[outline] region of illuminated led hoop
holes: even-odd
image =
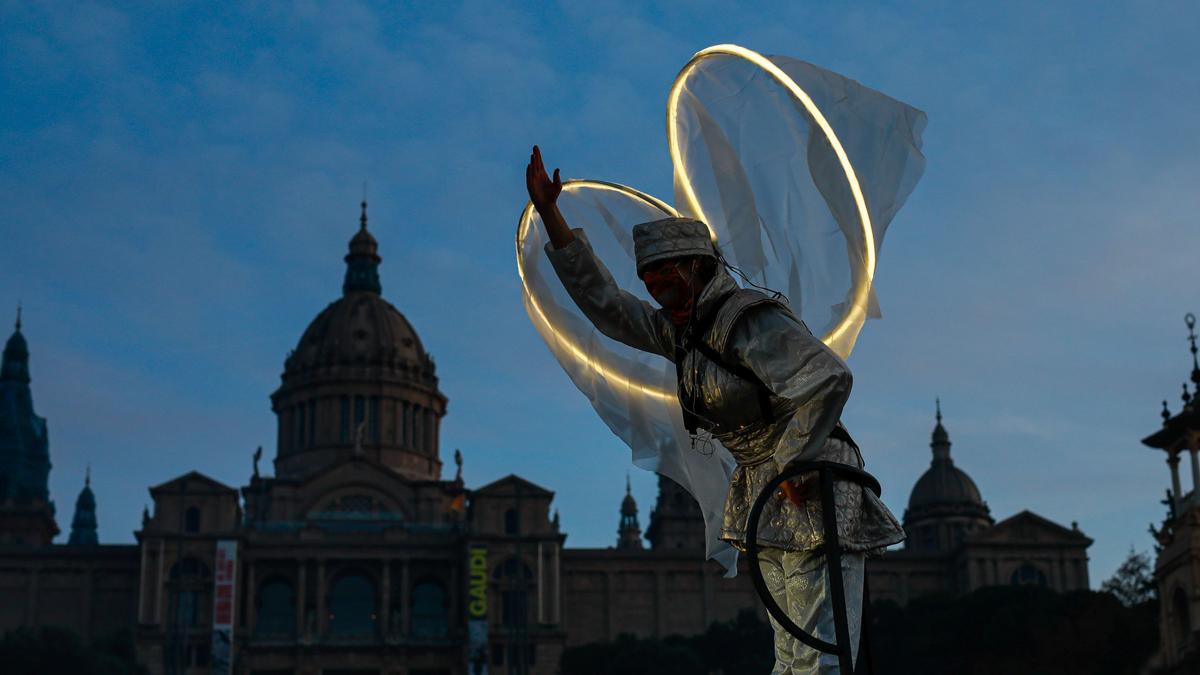
[[[517,267],[525,296],[534,314],[541,323],[573,356],[613,384],[634,389],[649,396],[674,402],[678,400],[675,391],[666,391],[644,383],[636,382],[624,376],[616,369],[607,366],[587,353],[566,334],[556,328],[545,314],[529,286],[525,276],[523,246],[532,224],[534,208],[530,201],[524,208],[520,217],[516,241]],[[669,205],[654,197],[624,185],[595,180],[571,180],[563,183],[563,192],[572,192],[580,188],[587,188],[617,192],[641,201],[661,210],[668,216],[678,216],[677,211]]]
[[[853,288],[849,308],[838,323],[821,340],[827,344],[841,340],[857,324],[860,328],[866,316],[870,288],[873,281],[876,259],[873,230],[865,199],[854,169],[837,136],[821,112],[809,96],[794,80],[768,59],[757,52],[732,44],[723,44],[709,47],[696,53],[680,72],[670,90],[667,108],[668,141],[671,159],[685,199],[694,216],[708,223],[686,171],[679,144],[677,123],[680,95],[687,78],[703,59],[718,55],[726,55],[741,58],[762,69],[800,101],[832,146],[841,164],[858,209],[863,233],[863,269]],[[716,235],[710,223],[709,228],[715,243]]]

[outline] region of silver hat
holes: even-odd
[[[706,256],[716,258],[716,254],[708,227],[702,222],[691,218],[679,217],[672,217],[635,225],[633,231],[637,272],[640,277],[647,266],[659,260],[690,256]]]

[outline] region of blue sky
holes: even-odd
[[[363,182],[368,184],[372,229],[381,243],[383,292],[411,321],[434,356],[450,404],[442,435],[443,457],[462,447],[467,483],[477,486],[513,472],[554,490],[570,546],[612,545],[629,454],[605,429],[541,343],[521,305],[511,243],[525,195],[521,171],[534,141],[566,176],[614,180],[663,196],[672,194],[663,120],[667,87],[692,52],[720,41],[801,58],[861,81],[928,112],[926,176],[889,230],[876,279],[885,319],[869,323],[851,360],[856,386],[845,416],[896,514],[928,461],[934,397],[941,395],[956,462],[973,476],[998,520],[1027,508],[1090,535],[1093,585],[1110,575],[1130,548],[1150,549],[1146,525],[1161,518],[1169,475],[1163,457],[1138,442],[1157,428],[1162,397],[1177,411],[1180,384],[1190,370],[1182,315],[1200,309],[1196,291],[1200,162],[1200,13],[1191,3],[922,3],[781,3],[777,8],[705,1],[658,5],[594,2],[512,7],[483,3],[368,4],[0,3],[0,309],[24,302],[36,409],[50,421],[51,488],[64,528],[90,462],[103,542],[130,542],[150,486],[194,468],[234,486],[247,481],[253,447],[275,448],[274,418],[268,406],[285,358],[310,320],[339,294],[346,243],[354,231]],[[654,493],[654,476],[632,470],[644,527]]]

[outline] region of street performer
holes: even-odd
[[[784,298],[740,287],[731,276],[704,223],[690,218],[666,218],[636,225],[632,231],[637,271],[658,308],[621,289],[593,251],[583,230],[569,228],[556,203],[563,186],[557,169],[548,176],[539,148],[534,146],[526,172],[528,195],[545,225],[549,240],[545,251],[568,294],[600,333],[631,347],[667,358],[677,366],[679,400],[686,428],[693,435],[709,434],[727,448],[737,462],[725,501],[720,538],[743,549],[749,512],[761,490],[792,460],[822,460],[863,467],[861,452],[839,420],[851,389],[852,375],[846,364],[805,326]],[[757,539],[763,548],[759,557],[770,592],[797,625],[822,640],[834,641],[834,613],[828,593],[820,504],[814,474],[782,483],[778,496],[765,506]],[[835,482],[835,505],[852,650],[856,655],[860,632],[865,555],[904,540],[902,526],[874,493],[850,482]],[[839,673],[837,654],[822,654],[798,641],[773,619],[776,662],[772,674]]]

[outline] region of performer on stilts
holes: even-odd
[[[579,327],[555,327],[535,297],[539,291],[528,244],[527,209],[518,236],[518,256],[531,316],[553,351],[611,428],[633,448],[635,462],[681,481],[700,502],[712,537],[744,551],[748,515],[761,490],[791,462],[819,460],[863,468],[862,453],[840,420],[853,383],[848,365],[826,342],[834,342],[848,355],[863,320],[876,309],[869,294],[875,249],[888,222],[915,185],[924,163],[919,151],[923,113],[807,63],[770,57],[774,62],[811,81],[855,128],[865,129],[864,142],[846,152],[826,127],[827,141],[785,119],[800,145],[785,180],[798,195],[781,203],[812,220],[814,210],[798,202],[815,194],[828,205],[833,231],[846,235],[841,246],[801,252],[792,244],[803,237],[770,233],[753,190],[754,175],[740,162],[738,140],[721,135],[721,104],[704,108],[704,85],[718,91],[746,91],[746,76],[717,66],[700,74],[683,104],[677,92],[703,51],[682,72],[668,104],[670,125],[690,125],[701,156],[711,164],[732,246],[748,257],[747,232],[756,242],[763,230],[790,267],[784,273],[796,298],[799,279],[816,267],[834,267],[833,261],[799,260],[837,250],[854,267],[849,284],[863,284],[832,308],[857,322],[824,341],[813,334],[785,295],[739,286],[730,270],[755,286],[715,245],[712,224],[687,216],[660,218],[632,226],[632,250],[611,209],[598,195],[585,207],[600,211],[602,228],[633,255],[637,276],[658,308],[620,286],[594,250],[584,229],[571,229],[558,206],[564,188],[557,169],[548,176],[539,148],[534,146],[525,174],[530,201],[546,230],[545,254],[571,300],[599,333],[634,350],[663,357],[674,365],[673,399],[690,439],[690,449],[662,434],[664,414],[626,372],[596,370],[595,354],[579,357],[584,348],[563,341],[578,335]],[[768,591],[798,626],[825,642],[836,641],[823,544],[822,507],[813,473],[785,483],[765,507],[756,538]],[[834,482],[834,501],[852,653],[857,654],[860,633],[865,556],[904,540],[903,528],[877,496],[854,482]],[[775,635],[775,674],[839,673],[838,655],[820,653],[797,640],[771,617]],[[870,243],[869,268],[853,252],[861,243],[850,226],[855,202]],[[623,192],[670,213],[670,207],[624,186],[576,181],[575,188]],[[872,161],[875,183],[861,191],[849,162],[852,155]],[[679,196],[681,174],[698,166],[671,138]],[[756,54],[732,45],[707,49],[754,60],[759,67],[776,68]],[[689,184],[681,192],[695,215],[702,207]],[[724,556],[710,543],[709,556],[735,568],[736,556]],[[706,444],[719,450],[707,463],[693,461]],[[735,105],[733,129],[750,128]],[[724,490],[723,505],[709,510],[715,489]],[[877,229],[872,232],[864,193],[870,198]],[[826,237],[824,221],[803,224]],[[842,170],[851,190],[833,187]],[[689,106],[698,111],[686,120],[677,110]],[[767,150],[774,151],[782,139],[766,139]],[[619,358],[628,370],[631,358]]]

